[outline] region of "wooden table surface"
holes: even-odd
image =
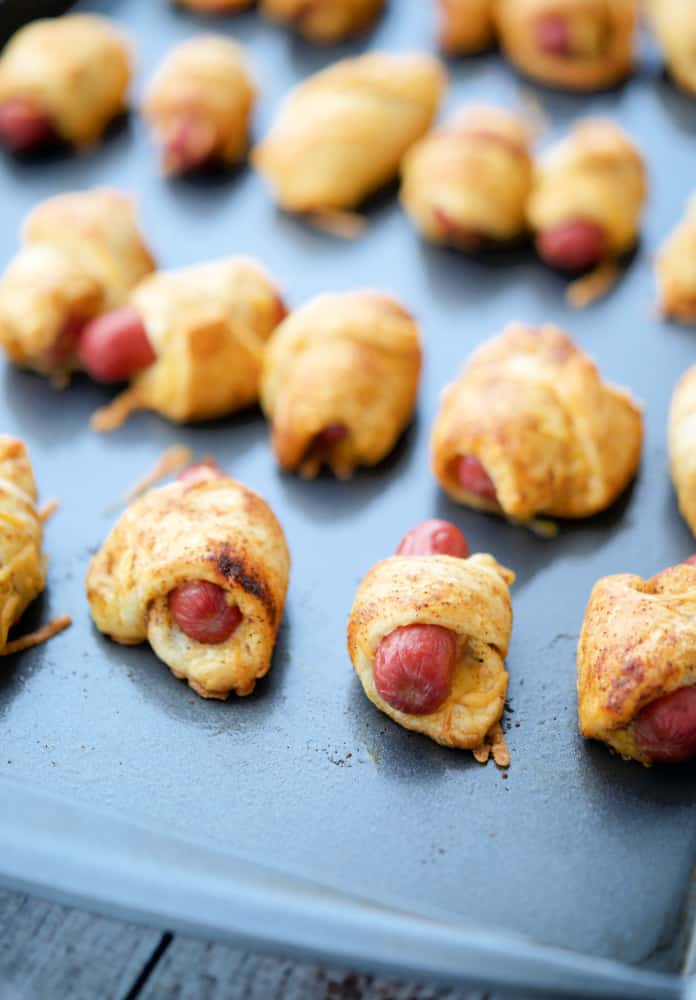
[[[268,1000],[504,1000],[496,995],[406,983],[243,952],[226,945],[205,942],[104,918],[16,893],[0,890],[0,1000],[135,1000]],[[533,1000],[527,998],[507,996],[507,1000]]]

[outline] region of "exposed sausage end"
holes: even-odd
[[[185,634],[199,643],[215,645],[225,642],[234,632],[242,621],[242,614],[237,606],[228,604],[225,591],[217,585],[209,581],[197,580],[182,584],[170,592],[168,600],[170,612],[179,627]]]
[[[95,380],[103,382],[114,382],[126,380],[138,371],[154,363],[156,356],[139,313],[130,305],[103,315],[87,324],[82,331],[78,351],[80,360],[84,368]]]
[[[678,689],[650,703],[642,709],[633,722],[633,732],[639,749],[655,763],[683,763],[696,756],[696,687],[690,686]]]
[[[449,695],[456,661],[457,647],[456,635],[450,630],[440,626],[415,624],[396,629],[382,640],[376,654],[374,668],[374,680],[376,689],[383,700],[398,711],[418,715],[430,714],[438,709]]]

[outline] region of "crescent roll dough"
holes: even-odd
[[[175,422],[191,422],[217,418],[252,404],[257,400],[265,342],[286,312],[278,290],[264,270],[253,259],[230,258],[172,271],[157,272],[140,283],[132,292],[129,302],[141,317],[150,343],[156,355],[155,362],[135,375],[129,388],[93,418],[94,429],[113,430],[134,410],[150,409]]]
[[[684,323],[696,323],[696,194],[690,200],[685,217],[662,245],[656,261],[656,273],[658,288],[659,307],[664,315]]]
[[[668,437],[671,475],[677,495],[680,510],[692,531],[696,536],[696,366],[692,366],[680,379],[673,394],[670,411]]]
[[[35,632],[8,643],[8,632],[21,617],[28,605],[45,589],[46,560],[42,550],[43,523],[46,515],[39,512],[36,505],[37,494],[35,482],[26,446],[21,440],[0,433],[0,655],[7,655],[38,644],[56,634],[71,623],[67,615],[57,619]]]
[[[31,22],[16,33],[7,44],[0,59],[0,103],[13,98],[31,98],[48,114],[59,137],[77,146],[91,143],[99,138],[111,120],[124,109],[131,77],[130,48],[122,33],[107,19],[89,14],[75,14]]]
[[[680,86],[691,93],[696,95],[696,9],[690,0],[649,0],[649,14],[663,52],[669,71]]]
[[[261,389],[261,405],[272,424],[271,441],[278,462],[284,470],[298,471],[308,479],[316,475],[324,461],[340,478],[348,478],[358,465],[374,465],[389,453],[411,417],[415,403],[421,364],[419,330],[409,313],[392,297],[378,292],[361,291],[319,296],[290,315],[272,336],[266,351]],[[321,442],[328,429],[330,438]]]
[[[624,756],[650,765],[652,759],[637,743],[633,725],[636,716],[646,705],[671,692],[696,684],[696,664],[693,651],[696,645],[696,568],[683,564],[665,570],[648,581],[630,573],[601,578],[595,585],[588,604],[578,646],[578,685],[580,729],[584,736],[604,741]]]
[[[610,87],[628,76],[633,70],[639,9],[638,0],[498,0],[496,11],[497,24],[501,45],[508,59],[527,76],[547,84],[572,90],[590,91]]]
[[[232,166],[241,161],[247,152],[250,120],[256,93],[241,46],[223,36],[201,36],[186,41],[168,55],[153,77],[143,103],[143,112],[165,150],[164,169],[171,172],[188,167],[187,156],[194,167],[214,158]]]
[[[333,43],[363,31],[373,23],[384,7],[386,0],[262,0],[261,12],[271,19],[280,22],[291,22],[303,36],[316,43]]]
[[[212,471],[192,481],[181,481],[150,491],[127,508],[90,564],[87,576],[87,595],[96,628],[121,644],[137,644],[147,640],[158,657],[202,697],[226,699],[230,692],[245,696],[253,690],[257,679],[268,672],[286,597],[289,569],[289,554],[281,526],[264,500],[244,485]],[[174,619],[169,606],[169,593],[186,582],[209,581],[225,591],[228,603],[241,611],[241,623],[227,640],[218,644],[200,643],[183,632]]]
[[[438,0],[439,18],[439,43],[442,50],[450,55],[463,54],[480,51],[493,43],[495,35],[494,18],[495,0]]]
[[[445,389],[431,439],[433,469],[444,490],[457,502],[479,509],[501,513],[514,520],[527,521],[540,514],[565,518],[585,518],[609,506],[633,479],[639,463],[642,443],[642,411],[628,392],[603,382],[596,366],[560,329],[548,324],[537,328],[514,324],[476,350],[456,381]],[[495,488],[493,496],[479,494],[462,485],[458,469],[464,456],[479,463]]]
[[[39,204],[26,219],[22,232],[22,248],[10,263],[0,281],[0,343],[12,361],[44,373],[58,373],[75,367],[74,349],[81,325],[99,313],[122,305],[131,287],[153,269],[154,261],[138,229],[134,205],[130,199],[118,192],[106,189],[96,189],[91,191],[61,194]]]
[[[358,588],[348,622],[348,645],[349,655],[367,696],[379,709],[405,728],[419,732],[446,746],[479,751],[492,738],[503,712],[508,678],[504,663],[512,628],[512,612],[509,589],[515,574],[499,565],[491,555],[477,554],[465,559],[442,555],[420,556],[393,556],[377,564],[366,576]],[[413,715],[397,710],[380,697],[374,682],[374,660],[381,641],[396,629],[415,624],[440,626],[455,632],[457,639],[457,658],[450,695],[437,710],[427,715]]]
[[[428,128],[436,114],[445,83],[445,73],[438,61],[424,54],[395,54],[378,52],[338,62],[301,83],[284,102],[268,135],[252,152],[252,162],[272,188],[281,207],[292,212],[323,212],[353,208],[395,176],[404,153]]]
[[[564,223],[578,220],[594,222],[604,231],[604,256],[617,257],[632,249],[638,239],[642,210],[647,191],[646,173],[641,154],[626,133],[612,121],[601,119],[586,119],[577,123],[568,135],[541,158],[537,165],[533,189],[528,202],[528,217],[531,229],[538,234]]]
[[[518,117],[499,108],[487,106],[465,107],[448,123],[432,132],[413,146],[403,161],[401,200],[407,212],[423,235],[433,242],[450,244],[465,249],[475,249],[486,241],[507,241],[519,236],[526,229],[526,205],[532,182],[532,163],[528,149],[529,135],[524,122]]]

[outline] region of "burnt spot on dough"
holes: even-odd
[[[209,561],[213,562],[218,573],[226,580],[237,585],[260,601],[268,613],[270,621],[275,623],[277,616],[277,609],[273,598],[264,580],[254,573],[249,562],[228,544],[224,543],[208,557]]]

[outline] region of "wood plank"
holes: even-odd
[[[166,950],[138,995],[139,1000],[483,1000],[481,993],[402,984],[371,976],[326,969],[294,961],[249,954],[224,945],[206,943],[178,936]]]
[[[4,1000],[114,1000],[125,998],[162,938],[161,932],[111,920],[15,893],[0,890],[0,997]]]

